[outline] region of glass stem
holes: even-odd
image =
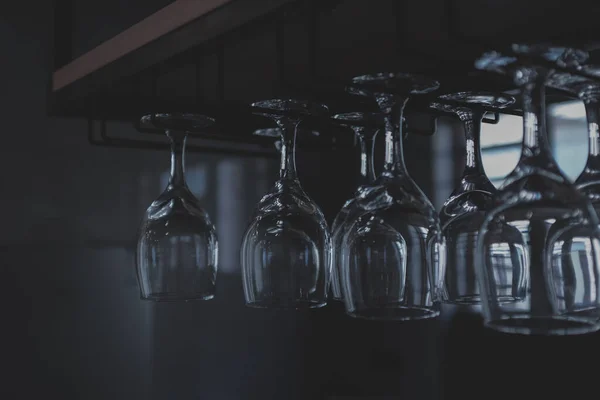
[[[466,147],[464,175],[483,175],[484,173],[480,146],[481,124],[484,112],[474,111],[463,115],[459,115],[464,124]]]
[[[361,127],[362,128],[356,128],[355,132],[359,142],[361,156],[360,161],[360,175],[358,181],[358,186],[362,186],[371,183],[375,180],[375,175],[373,163],[373,150],[374,140],[373,135],[369,133],[365,135],[365,129]]]
[[[295,142],[298,126],[300,121],[290,121],[279,119],[277,123],[282,133],[281,151],[280,174],[280,180],[293,180],[297,179],[295,159]]]
[[[523,76],[530,79],[522,86],[523,125],[524,129],[522,153],[516,171],[526,171],[530,169],[542,169],[546,172],[562,175],[555,162],[551,153],[546,131],[545,81],[550,71],[540,68],[536,69],[530,68],[525,68],[518,72]],[[548,293],[547,278],[545,270],[547,263],[547,251],[548,225],[546,221],[539,219],[532,219],[529,228],[529,252],[530,262],[531,308],[542,314],[552,314],[552,306],[549,300],[553,297]],[[512,176],[519,176],[513,171]]]
[[[167,133],[171,140],[171,162],[169,186],[178,187],[186,186],[184,173],[185,155],[185,148],[187,140],[187,134],[176,132],[169,132]]]
[[[547,137],[546,126],[545,84],[547,73],[540,74],[535,74],[535,78],[524,85],[522,90],[523,118],[524,133],[521,160],[537,159],[538,165],[556,166],[553,159]]]
[[[589,139],[589,148],[587,161],[585,169],[587,173],[593,171],[600,172],[600,132],[599,128],[600,118],[600,105],[597,99],[584,100],[587,119]]]
[[[396,176],[407,175],[407,171],[404,160],[403,151],[403,123],[402,125],[404,108],[408,98],[397,100],[398,114],[397,118],[399,122],[397,128],[394,126],[391,113],[387,113],[385,120],[385,153],[384,170],[383,174],[387,176]]]

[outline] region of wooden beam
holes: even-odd
[[[175,30],[198,18],[203,16],[222,6],[234,0],[204,0],[200,1],[184,0],[177,0],[129,28],[55,71],[53,75],[52,90],[56,91],[84,77],[110,63],[166,34]]]

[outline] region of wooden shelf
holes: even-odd
[[[163,8],[86,53],[54,71],[51,78],[51,114],[56,115],[74,116],[81,115],[81,100],[88,107],[92,97],[121,85],[128,86],[127,79],[137,79],[140,73],[163,64],[175,56],[182,54],[188,50],[205,44],[252,21],[271,13],[291,0],[208,0],[196,1],[178,0]]]
[[[54,72],[52,78],[52,90],[56,91],[130,54],[144,46],[208,14],[218,8],[225,6],[234,0],[183,1],[179,0],[167,6],[81,56]]]

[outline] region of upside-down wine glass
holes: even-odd
[[[432,103],[431,107],[437,110],[454,114],[463,122],[466,147],[465,156],[465,165],[460,182],[443,205],[440,214],[442,233],[446,241],[446,267],[441,296],[443,302],[461,305],[480,304],[480,295],[475,272],[474,257],[477,234],[485,213],[491,208],[491,198],[496,189],[486,175],[482,163],[480,146],[481,124],[486,111],[502,110],[515,102],[514,97],[484,92],[459,92],[439,96],[436,102]]]
[[[166,189],[147,209],[139,230],[137,245],[136,269],[142,299],[158,301],[171,301],[208,300],[214,298],[218,259],[218,242],[215,228],[206,212],[201,206],[186,184],[184,173],[185,146],[188,133],[199,132],[214,124],[214,120],[201,114],[153,114],[142,117],[141,126],[164,129],[171,142],[171,160],[170,177]]]
[[[375,173],[373,163],[373,148],[377,132],[383,124],[382,114],[355,112],[338,114],[331,117],[341,125],[352,129],[359,143],[360,151],[360,171],[357,183],[357,188],[353,197],[345,202],[341,209],[336,216],[332,225],[332,274],[331,279],[332,285],[332,295],[334,300],[342,300],[342,294],[340,277],[341,247],[343,238],[346,231],[349,226],[346,222],[352,220],[351,214],[360,210],[357,206],[357,199],[364,198],[375,179]]]
[[[564,63],[565,57],[574,54],[573,50],[541,46],[513,45],[513,54],[506,56],[496,52],[485,53],[476,63],[476,68],[510,74],[521,89],[524,134],[521,158],[494,197],[494,208],[486,214],[477,239],[476,263],[481,294],[485,325],[498,331],[523,334],[569,335],[591,332],[599,329],[598,312],[600,308],[600,233],[598,229],[598,217],[589,200],[570,183],[553,158],[546,134],[545,84],[554,71],[549,62]],[[522,236],[522,258],[515,260],[505,256],[495,257],[499,253],[506,253],[508,249],[506,234],[511,235],[516,227]],[[508,294],[513,295],[511,301],[500,301]],[[510,292],[511,288],[519,288],[516,292]]]
[[[241,248],[242,271],[245,297],[247,306],[261,308],[297,309],[322,307],[326,304],[331,265],[330,261],[331,249],[331,240],[325,219],[320,209],[301,187],[296,171],[294,150],[297,128],[301,121],[310,116],[323,116],[329,114],[325,105],[296,100],[277,99],[252,103],[254,113],[274,120],[281,133],[281,165],[278,179],[271,191],[260,200],[251,222],[245,233]]]
[[[563,90],[568,92],[582,100],[585,107],[588,132],[588,153],[585,167],[575,182],[576,187],[588,197],[598,214],[600,210],[600,133],[599,129],[600,119],[600,81],[590,79],[586,77],[564,73],[556,73],[549,79],[548,86]],[[600,80],[600,66],[590,65],[585,65],[582,69],[589,75],[597,76]]]
[[[370,319],[409,320],[430,318],[439,315],[439,306],[436,293],[442,268],[444,251],[438,215],[429,200],[408,174],[403,158],[402,123],[393,124],[393,110],[397,121],[402,121],[403,109],[410,95],[428,93],[440,87],[438,82],[416,75],[400,73],[381,73],[356,77],[348,88],[349,93],[372,97],[376,101],[385,117],[385,159],[383,171],[373,184],[369,196],[357,203],[362,211],[354,215],[342,242],[342,255],[341,272],[343,296],[347,314],[354,317]]]

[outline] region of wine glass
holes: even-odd
[[[493,198],[494,208],[487,213],[479,232],[475,257],[482,302],[485,325],[498,331],[523,334],[569,335],[591,332],[599,329],[598,312],[600,308],[600,233],[598,227],[598,217],[589,200],[570,183],[553,158],[546,135],[545,83],[554,71],[549,61],[563,63],[565,56],[573,54],[573,50],[553,48],[549,50],[543,46],[514,45],[509,56],[496,52],[485,53],[476,63],[477,68],[510,74],[521,91],[524,135],[520,160]],[[522,258],[496,257],[499,252],[507,253],[507,241],[515,239],[505,237],[512,227],[518,229],[522,237]],[[509,302],[500,300],[507,288],[522,287]]]
[[[141,126],[164,129],[171,142],[171,164],[169,181],[165,190],[148,208],[140,226],[137,243],[136,269],[142,300],[167,301],[208,300],[214,298],[218,259],[218,241],[216,231],[207,213],[201,206],[186,184],[184,173],[184,159],[187,134],[191,132],[200,132],[215,123],[213,119],[203,115],[176,113],[147,115],[142,117]]]
[[[556,73],[548,79],[548,85],[555,88],[566,91],[582,100],[585,107],[587,122],[589,142],[587,160],[584,169],[575,182],[576,187],[588,197],[598,214],[600,210],[600,134],[599,130],[600,118],[600,82],[586,77],[564,73]],[[590,65],[585,65],[583,68],[587,74],[600,78],[600,66]]]
[[[491,208],[491,198],[496,189],[485,174],[481,157],[480,145],[481,123],[486,110],[501,110],[513,104],[515,100],[512,96],[481,92],[459,92],[439,96],[437,101],[430,105],[433,109],[454,114],[463,122],[466,143],[465,166],[459,185],[445,202],[440,212],[440,220],[443,234],[446,241],[446,266],[443,289],[441,294],[443,302],[462,305],[480,304],[480,296],[475,272],[474,257],[477,234],[485,213]]]
[[[325,105],[290,99],[276,99],[252,103],[253,113],[273,119],[281,132],[281,163],[279,177],[271,191],[260,200],[252,220],[245,233],[241,248],[241,260],[246,306],[261,308],[297,309],[322,307],[326,304],[331,265],[330,261],[331,247],[331,239],[325,219],[320,209],[301,187],[296,171],[294,148],[298,124],[310,116],[323,116],[329,113]]]
[[[347,314],[356,318],[392,320],[407,320],[431,318],[439,315],[439,305],[436,293],[443,268],[444,246],[438,216],[429,200],[409,175],[404,162],[402,140],[402,115],[404,107],[410,95],[428,93],[439,88],[439,83],[423,76],[401,73],[382,73],[355,77],[347,90],[353,94],[368,96],[376,101],[385,117],[385,159],[383,171],[370,188],[368,196],[357,201],[360,210],[346,223],[350,226],[343,238],[341,271],[342,291]],[[392,111],[396,111],[397,124],[393,123]]]
[[[332,284],[332,294],[334,300],[342,300],[342,295],[339,272],[340,272],[341,250],[342,241],[345,233],[348,226],[347,221],[352,220],[351,213],[361,210],[357,206],[357,199],[364,198],[368,191],[369,187],[375,180],[375,173],[373,165],[373,147],[376,135],[379,129],[383,124],[382,114],[355,112],[338,114],[331,117],[341,125],[352,129],[359,143],[360,151],[360,172],[357,182],[357,188],[353,197],[345,202],[343,206],[336,216],[332,225],[332,274],[331,278]]]

